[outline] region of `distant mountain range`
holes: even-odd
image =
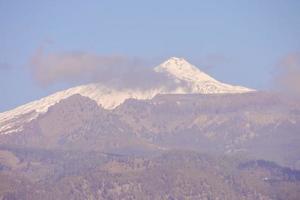
[[[90,98],[106,109],[113,109],[124,102],[125,100],[130,98],[139,99],[150,99],[159,94],[198,94],[233,93],[242,93],[255,91],[251,89],[239,86],[234,86],[222,83],[214,79],[186,61],[187,60],[180,58],[173,57],[153,69],[158,75],[164,74],[165,81],[161,81],[160,84],[148,89],[126,88],[115,88],[111,86],[109,87],[99,83],[84,85],[72,88],[62,91],[56,93],[36,101],[24,105],[3,113],[0,113],[0,134],[6,134],[22,130],[22,124],[36,118],[39,114],[47,111],[49,107],[57,103],[63,99],[67,98],[75,94],[79,94]]]
[[[111,88],[98,84],[80,86],[59,92],[39,100],[0,114],[0,199],[129,199],[157,199],[161,200],[188,199],[243,199],[247,200],[258,199],[264,200],[279,199],[298,200],[300,193],[300,102],[286,96],[220,83],[183,59],[172,58],[154,69],[155,73],[165,74],[166,82],[155,88],[144,90],[125,88]]]
[[[126,153],[160,151],[169,150],[175,148],[193,150],[203,152],[211,152],[219,154],[240,154],[244,156],[269,160],[294,168],[300,168],[300,148],[296,148],[300,143],[300,103],[277,95],[260,92],[255,93],[233,94],[171,94],[160,95],[148,100],[127,99],[123,104],[112,110],[108,110],[98,106],[95,101],[77,94],[69,97],[52,106],[44,113],[29,122],[22,124],[23,129],[17,133],[0,135],[0,144],[24,147],[51,149],[98,151],[117,153]]]

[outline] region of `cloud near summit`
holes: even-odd
[[[105,85],[120,87],[150,88],[155,86],[165,80],[165,77],[154,72],[147,61],[140,58],[115,55],[100,55],[92,53],[82,52],[49,53],[45,53],[43,49],[39,49],[31,59],[30,64],[30,68],[34,78],[40,86],[45,87],[58,82],[80,83],[81,82],[99,82]]]
[[[278,63],[277,68],[276,74],[273,81],[275,82],[275,88],[281,92],[294,96],[300,97],[300,52],[296,52],[298,53],[291,53],[286,56]]]

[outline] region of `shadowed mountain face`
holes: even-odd
[[[159,95],[149,100],[138,100],[130,99],[112,111],[99,107],[95,101],[80,95],[71,96],[50,107],[48,111],[23,125],[24,129],[20,132],[0,136],[0,198],[11,199],[207,199],[297,199],[300,186],[299,177],[300,161],[300,106],[299,102],[272,94],[255,92],[242,94],[182,95]]]
[[[257,158],[272,160],[288,166],[297,167],[300,159],[299,155],[300,133],[299,135],[300,126],[299,103],[270,94],[262,93],[247,93],[249,94],[229,95],[162,95],[148,101],[129,100],[115,111],[131,128],[140,134],[140,137],[146,138],[153,143],[169,148],[176,148],[191,149],[200,151],[230,154],[242,154]]]
[[[130,99],[114,110],[106,110],[100,107],[91,99],[77,95],[72,96],[53,106],[44,114],[27,124],[22,132],[14,134],[2,135],[0,142],[4,144],[51,149],[63,149],[100,150],[109,152],[140,151],[171,149],[186,149],[207,152],[231,154],[242,154],[247,156],[275,161],[281,164],[297,168],[300,161],[300,149],[296,148],[300,143],[300,108],[299,103],[270,94],[264,93],[250,93],[246,94],[224,95],[160,95],[150,100],[138,100]]]
[[[74,95],[64,100],[53,106],[44,114],[27,124],[21,133],[4,135],[1,141],[4,144],[11,144],[20,146],[49,149],[66,149],[87,151],[94,150],[98,150],[110,152],[125,147],[132,148],[138,148],[142,144],[143,149],[147,149],[147,144],[143,145],[141,139],[136,138],[127,124],[121,121],[119,117],[113,113],[100,107],[92,100],[86,97],[82,97],[81,95]]]

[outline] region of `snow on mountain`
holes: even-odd
[[[182,58],[173,57],[153,69],[158,73],[164,73],[173,82],[173,86],[171,87],[164,85],[150,89],[145,90],[137,89],[120,89],[110,88],[97,83],[79,86],[55,93],[36,101],[31,102],[6,112],[0,113],[0,134],[6,134],[22,130],[23,124],[28,122],[37,117],[39,114],[47,111],[49,107],[57,103],[61,100],[69,97],[75,94],[79,94],[90,98],[96,101],[100,105],[106,109],[113,109],[124,102],[125,100],[130,98],[141,99],[150,99],[159,94],[177,94],[200,93],[204,94],[223,93],[241,93],[255,91],[251,89],[239,86],[234,86],[222,83],[218,81],[201,71],[196,67],[192,65]]]
[[[153,69],[157,72],[164,73],[173,78],[177,83],[182,83],[186,85],[185,87],[186,93],[200,93],[204,94],[225,93],[241,93],[245,92],[254,91],[251,89],[239,86],[234,86],[227,84],[222,83],[218,81],[201,71],[196,67],[192,65],[182,58],[173,57]]]

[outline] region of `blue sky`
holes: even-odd
[[[280,60],[289,54],[300,51],[300,1],[294,0],[246,0],[224,1],[202,0],[192,1],[162,0],[143,1],[139,0],[115,1],[88,0],[84,1],[58,0],[45,1],[37,0],[18,1],[14,0],[0,0],[0,112],[47,95],[55,91],[69,87],[68,83],[57,83],[44,87],[39,86],[34,79],[29,66],[30,60],[40,47],[45,47],[47,51],[55,53],[68,52],[87,52],[102,55],[122,55],[155,60],[156,65],[171,56],[184,57],[197,66],[217,79],[228,83],[242,85],[258,89],[268,89],[274,69]]]

